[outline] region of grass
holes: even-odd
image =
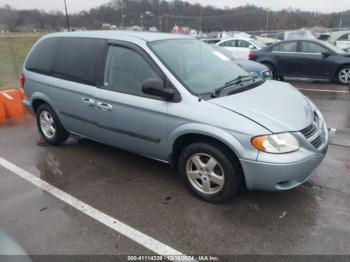
[[[10,39],[6,37],[6,35],[0,33],[0,89],[5,89],[17,87],[18,83],[18,75],[17,68],[20,73],[25,58],[27,54],[35,42],[45,34],[39,33],[10,33]],[[11,51],[11,46],[13,51]]]

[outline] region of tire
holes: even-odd
[[[233,159],[232,155],[223,147],[219,144],[213,143],[200,142],[189,145],[184,148],[179,157],[178,166],[178,170],[183,181],[188,190],[194,195],[206,201],[216,203],[224,203],[231,199],[239,190],[242,184],[243,178],[243,174],[238,159]],[[202,169],[198,169],[198,164]],[[192,173],[191,177],[187,174]]]
[[[342,84],[349,85],[350,83],[350,65],[345,65],[338,69],[336,74],[335,79],[337,83]],[[347,78],[347,82],[346,80]]]
[[[56,146],[60,145],[64,142],[66,141],[69,136],[69,134],[64,128],[58,118],[54,110],[47,104],[44,104],[40,105],[36,113],[37,123],[38,129],[40,133],[47,143],[51,145]],[[54,128],[54,130],[49,128],[52,127]]]

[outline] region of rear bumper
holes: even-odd
[[[35,114],[31,101],[27,99],[24,99],[23,102],[23,104],[26,109],[29,113],[33,115]]]
[[[310,178],[315,168],[317,168],[324,158],[325,154],[321,154],[314,155],[300,161],[291,163],[269,163],[256,161],[244,160],[240,160],[244,171],[247,187],[249,189],[254,189],[270,191],[279,191],[288,190],[296,187],[300,185]]]

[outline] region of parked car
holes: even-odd
[[[231,198],[244,183],[250,189],[273,190],[287,190],[297,187],[309,178],[312,172],[322,161],[326,153],[329,139],[326,124],[321,113],[311,101],[289,84],[275,81],[268,81],[250,76],[243,69],[209,45],[191,37],[169,34],[137,32],[100,31],[96,32],[56,33],[44,37],[33,47],[25,61],[21,78],[26,97],[24,104],[29,111],[36,116],[39,131],[50,145],[61,145],[71,133],[168,163],[180,174],[186,186],[195,195],[210,202],[224,202]]]
[[[350,84],[350,54],[326,42],[318,40],[303,40],[297,40],[285,41],[269,46],[266,48],[253,52],[249,56],[250,59],[267,65],[275,78],[284,76],[293,77],[319,78],[333,80],[343,84]]]
[[[267,66],[257,62],[244,59],[239,59],[238,56],[222,47],[218,46],[212,46],[224,55],[236,63],[252,76],[256,77],[260,77],[264,79],[272,79],[272,74]]]
[[[292,31],[286,31],[279,34],[278,37],[279,40],[288,40],[305,39],[316,39],[314,35],[310,32],[312,31],[304,30],[296,30]]]
[[[258,50],[263,48],[267,46],[263,43],[252,38],[233,38],[229,39],[223,40],[216,44],[217,45],[223,47],[237,55],[239,58],[244,59],[248,59],[248,56],[251,50]]]
[[[333,32],[328,39],[328,43],[329,42],[337,47],[346,51],[350,52],[350,30],[346,31]]]

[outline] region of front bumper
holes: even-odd
[[[248,189],[256,189],[270,191],[277,191],[288,190],[296,187],[300,185],[310,178],[314,169],[321,163],[324,158],[325,154],[323,152],[322,154],[314,155],[300,161],[291,163],[271,163],[254,161],[246,160],[240,160],[245,174],[246,184]]]

